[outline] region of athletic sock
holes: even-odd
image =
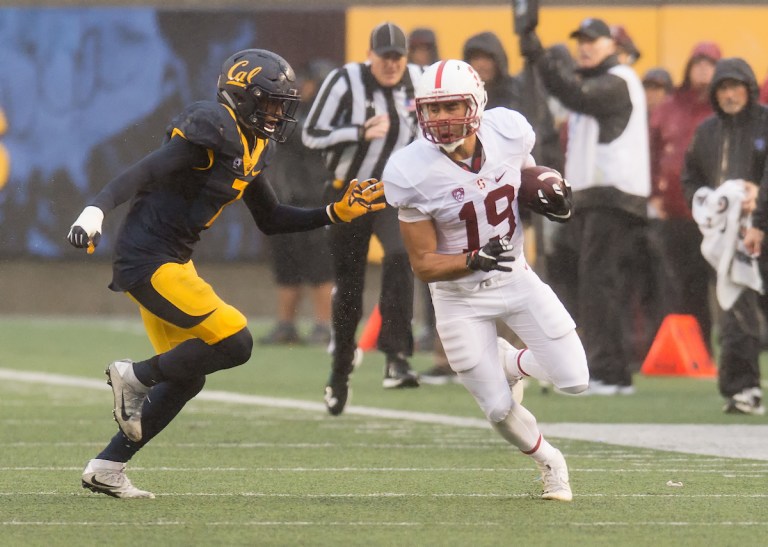
[[[503,364],[507,376],[520,377],[531,377],[540,380],[551,382],[549,377],[535,358],[532,352],[526,348],[519,349],[515,348],[514,351],[509,351],[504,355]]]
[[[500,435],[524,453],[533,457],[539,462],[549,457],[553,448],[542,436],[533,414],[520,404],[514,404],[507,415],[502,421],[492,424]]]
[[[166,380],[159,367],[159,356],[156,355],[147,360],[134,363],[133,368],[134,374],[139,381],[143,384],[150,387],[158,384]]]

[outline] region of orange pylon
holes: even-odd
[[[650,375],[683,376],[712,378],[717,376],[717,370],[703,340],[701,329],[695,317],[691,315],[669,314],[663,321],[640,370],[641,374]]]
[[[376,350],[378,337],[380,332],[382,321],[378,304],[377,304],[372,311],[364,326],[363,331],[358,342],[358,347],[364,351]]]

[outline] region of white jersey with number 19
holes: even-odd
[[[529,123],[518,112],[504,108],[495,108],[485,112],[477,135],[484,152],[484,160],[478,174],[463,168],[442,153],[436,145],[421,137],[391,156],[382,175],[387,202],[400,210],[400,219],[407,222],[434,219],[437,238],[437,252],[443,254],[459,254],[480,248],[493,238],[511,236],[514,247],[513,255],[518,256],[523,252],[523,233],[516,196],[520,185],[522,169],[536,164],[530,153],[535,141],[535,135]],[[479,281],[496,273],[478,271],[462,279],[462,284]]]

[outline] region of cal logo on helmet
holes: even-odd
[[[245,70],[249,64],[249,60],[243,60],[234,64],[231,69],[227,73],[227,80],[225,84],[230,85],[234,85],[245,88],[247,84],[251,83],[254,77],[262,71],[262,67],[258,66],[250,70]]]

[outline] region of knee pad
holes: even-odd
[[[487,419],[494,424],[501,422],[508,416],[514,404],[511,394],[509,391],[501,398],[488,407],[483,409],[485,411]]]
[[[253,346],[253,339],[251,334],[247,327],[224,339],[213,346],[217,351],[226,355],[229,365],[222,368],[229,368],[237,366],[247,362],[250,358]]]
[[[557,388],[560,392],[571,395],[576,395],[582,393],[588,389],[588,384],[583,384],[579,385],[566,387],[559,387]]]

